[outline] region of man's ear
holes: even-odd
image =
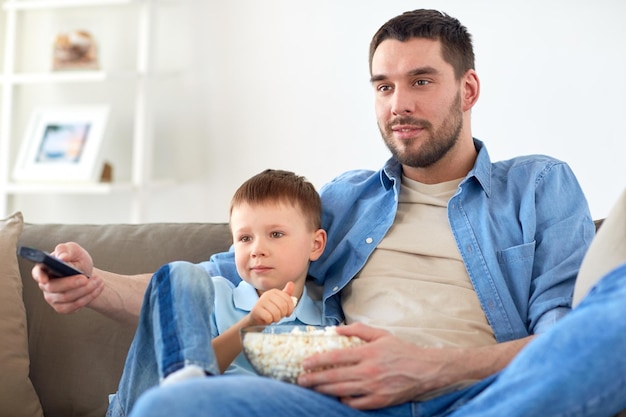
[[[471,69],[466,72],[461,81],[462,106],[463,112],[469,111],[474,105],[477,101],[479,97],[480,91],[480,82],[477,74],[475,70]]]
[[[319,229],[315,231],[313,238],[313,243],[311,253],[309,257],[310,261],[314,261],[318,259],[322,254],[325,248],[327,240],[327,232],[323,229]]]

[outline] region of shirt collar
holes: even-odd
[[[483,142],[474,138],[474,144],[478,154],[474,165],[462,183],[466,182],[471,178],[475,178],[489,197],[491,190],[491,172],[492,166],[490,158],[486,148]],[[397,192],[399,192],[399,186],[402,174],[402,166],[396,159],[392,157],[385,164],[383,168],[380,172],[381,183],[387,190],[397,184]]]
[[[282,319],[277,323],[292,322],[298,320],[307,325],[322,325],[322,316],[320,306],[313,301],[309,295],[305,286],[302,295],[296,307],[290,316]],[[259,298],[255,288],[248,283],[242,280],[233,291],[233,302],[236,308],[249,312],[253,307]]]
[[[478,152],[477,158],[474,165],[463,182],[467,182],[471,178],[476,178],[476,179],[483,189],[488,197],[491,195],[491,178],[492,164],[488,153],[486,147],[483,142],[477,139],[474,139],[475,148]]]

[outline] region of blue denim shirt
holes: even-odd
[[[585,197],[576,178],[566,163],[546,156],[533,155],[492,163],[483,142],[474,140],[478,154],[475,164],[448,203],[448,217],[454,237],[481,305],[498,341],[509,341],[544,331],[570,310],[575,278],[585,253],[596,232]],[[323,256],[311,264],[310,277],[323,286],[324,317],[329,324],[342,322],[344,318],[341,306],[341,291],[362,268],[373,251],[391,227],[397,210],[402,167],[393,157],[378,171],[359,170],[346,172],[320,189],[323,205],[323,227],[328,231],[328,242]],[[214,255],[206,266],[212,275],[221,275],[238,280],[231,253]]]

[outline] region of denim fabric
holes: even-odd
[[[127,357],[118,392],[110,397],[109,416],[121,417],[128,414],[138,397],[149,388],[157,385],[164,377],[186,365],[196,365],[213,375],[219,374],[211,343],[212,339],[234,325],[249,313],[259,298],[255,288],[243,281],[236,286],[222,277],[210,277],[204,269],[187,262],[174,262],[160,268],[153,276],[146,290],[137,331]],[[312,300],[305,289],[293,313],[276,324],[296,324],[321,325],[321,303]],[[257,375],[241,352],[228,368],[226,373]]]
[[[581,304],[563,319],[528,345],[502,372],[464,389],[420,403],[412,403],[366,412],[357,411],[341,404],[337,400],[297,386],[258,377],[228,376],[190,380],[175,385],[152,389],[139,399],[130,417],[168,417],[174,415],[183,415],[187,417],[266,417],[318,416],[361,417],[373,416],[380,417],[524,417],[535,416],[610,417],[626,407],[626,302],[626,263],[602,279]]]
[[[606,275],[580,304],[549,331],[536,337],[497,377],[492,384],[465,407],[452,414],[453,417],[552,416],[584,417],[588,416],[611,417],[626,409],[626,263]]]
[[[541,155],[528,156],[492,163],[483,143],[475,139],[478,156],[474,166],[448,203],[448,218],[458,247],[483,309],[499,343],[543,332],[570,310],[575,278],[585,253],[595,233],[594,225],[582,190],[570,168],[563,162]],[[380,171],[350,171],[338,177],[320,190],[323,203],[323,227],[328,231],[328,242],[323,256],[311,264],[310,274],[320,284],[324,285],[324,313],[327,324],[339,323],[344,319],[340,303],[340,292],[359,271],[392,225],[396,213],[402,170],[397,160],[390,159]],[[231,252],[216,255],[201,265],[213,275],[221,275],[236,282],[238,278]]]
[[[435,398],[425,403],[407,403],[382,409],[367,411],[359,411],[342,404],[335,398],[319,394],[311,390],[273,380],[262,378],[252,378],[242,375],[236,376],[185,381],[179,384],[149,390],[138,402],[130,417],[161,417],[181,415],[188,417],[210,417],[214,416],[247,417],[294,417],[317,417],[321,416],[350,417],[442,417],[466,404],[486,387],[493,378],[489,378],[465,389]],[[244,393],[254,392],[253,396]]]
[[[107,416],[115,417],[127,415],[140,394],[159,383],[165,376],[187,364],[194,364],[213,374],[219,374],[211,343],[210,323],[214,302],[214,287],[211,279],[204,270],[190,263],[178,262],[161,267],[152,277],[145,294],[137,330],[128,354],[117,394],[111,396]]]

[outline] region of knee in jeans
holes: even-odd
[[[155,285],[160,285],[165,283],[174,293],[181,289],[192,293],[196,292],[200,294],[213,294],[214,292],[212,280],[210,276],[204,269],[193,263],[185,261],[176,261],[168,264],[159,269],[155,275]]]

